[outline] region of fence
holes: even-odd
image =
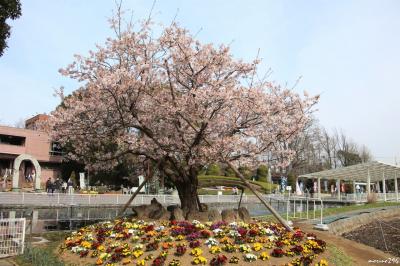
[[[319,220],[322,225],[323,222],[323,213],[324,207],[322,199],[315,198],[301,197],[292,197],[286,200],[286,220],[295,219],[318,220]]]
[[[0,258],[22,254],[24,250],[25,233],[25,229],[26,219],[24,218],[16,218],[12,219],[0,219]]]
[[[7,206],[13,205],[36,206],[45,206],[49,207],[54,206],[73,205],[97,206],[102,205],[123,205],[130,199],[131,195],[123,194],[73,194],[53,193],[55,194],[39,193],[11,192],[0,192],[0,204]],[[154,197],[161,203],[165,205],[178,204],[180,203],[178,195],[137,195],[131,205],[149,204]],[[201,202],[206,203],[232,203],[239,202],[240,195],[200,195],[199,197]],[[244,203],[252,203],[259,202],[257,198],[253,195],[249,196],[244,194],[242,201]]]

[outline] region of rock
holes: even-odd
[[[161,217],[165,217],[168,215],[166,209],[154,198],[153,198],[150,205],[146,205],[136,206],[132,208],[133,211],[138,219],[147,219],[145,218],[152,219],[160,219]]]
[[[208,211],[208,221],[214,222],[221,221],[222,219],[221,215],[218,210],[213,209]]]
[[[145,214],[147,206],[148,205],[141,205],[139,206],[134,206],[132,209],[132,210],[134,213],[134,217],[138,218],[136,219],[141,219],[145,218]]]
[[[205,211],[208,211],[208,205],[204,203],[200,203],[203,213]]]
[[[240,207],[238,210],[238,215],[241,220],[247,223],[248,223],[252,220],[248,210],[244,207]]]
[[[172,212],[175,210],[173,209],[179,208],[179,205],[175,204],[173,205],[168,205],[167,207],[167,211]]]
[[[171,215],[170,219],[173,220],[177,221],[181,221],[185,220],[182,209],[178,207],[176,208],[175,208],[171,211]]]
[[[228,223],[235,222],[238,218],[237,212],[231,209],[226,209],[221,212],[222,220]]]
[[[194,212],[189,212],[187,216],[187,220],[190,221],[197,220],[201,222],[209,222],[208,211],[201,212],[197,211]]]

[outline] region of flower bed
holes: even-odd
[[[214,223],[186,222],[167,221],[156,223],[150,223],[138,220],[123,219],[112,221],[103,222],[85,227],[71,234],[60,247],[63,260],[84,265],[90,263],[98,265],[168,265],[172,266],[183,265],[215,265],[242,264],[263,265],[269,260],[271,264],[286,265],[328,265],[323,254],[326,248],[326,243],[312,234],[306,234],[299,229],[295,229],[295,233],[288,232],[278,224],[263,222],[253,222],[248,224],[242,222],[229,224],[222,222]]]

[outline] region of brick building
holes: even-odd
[[[62,159],[62,153],[57,144],[51,141],[48,135],[44,132],[37,130],[37,122],[41,122],[46,120],[49,117],[45,115],[39,115],[27,120],[25,129],[5,126],[0,126],[0,177],[8,176],[10,180],[14,166],[14,162],[17,157],[22,158],[22,161],[19,168],[19,187],[33,187],[33,182],[27,182],[25,177],[30,173],[35,173],[36,171],[33,160],[25,160],[21,155],[26,155],[37,160],[41,169],[41,178],[40,182],[42,188],[47,179],[60,177],[60,167]]]

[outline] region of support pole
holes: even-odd
[[[225,160],[225,161],[230,168],[234,171],[237,176],[241,179],[245,186],[249,188],[261,202],[274,216],[288,231],[293,232],[294,232],[292,228],[288,225],[287,221],[285,221],[273,207],[269,205],[259,192],[256,191],[248,182],[244,177],[232,163],[227,160]]]
[[[383,170],[382,179],[382,188],[384,197],[384,201],[385,201],[387,200],[386,195],[386,188],[385,177],[385,173]]]
[[[318,195],[317,193],[318,199],[321,199],[321,179],[319,176],[317,179],[317,183]]]
[[[240,208],[241,203],[244,191],[244,189],[245,188],[241,187],[241,193],[239,201],[238,208]]]
[[[371,186],[370,188],[371,184],[370,174],[369,167],[368,169],[367,184],[367,194],[368,196],[371,192]]]
[[[353,196],[354,202],[356,199],[356,187],[355,180],[353,180]]]
[[[397,172],[395,172],[395,174],[394,183],[395,187],[396,201],[399,201],[398,185],[397,178]]]
[[[133,193],[131,197],[121,210],[118,215],[119,216],[123,215],[126,210],[134,199],[139,193],[143,187],[144,187],[147,182],[148,182],[149,178],[147,178],[141,183],[143,184],[140,184],[136,191]]]
[[[340,193],[341,195],[341,188],[340,179],[337,179],[337,185],[336,183],[337,191],[337,198],[340,202],[341,197]]]

